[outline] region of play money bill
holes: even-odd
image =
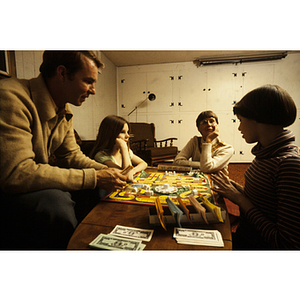
[[[122,237],[128,238],[135,239],[148,242],[151,240],[154,230],[148,229],[144,229],[129,227],[118,225],[112,230],[112,231],[110,234]]]
[[[224,243],[220,232],[216,230],[202,230],[196,229],[178,228],[174,228],[174,231],[173,236],[177,241],[178,243],[193,244],[212,246],[218,246],[223,247]]]
[[[131,251],[135,251],[139,250],[141,245],[141,241],[129,239],[121,238],[113,235],[107,234],[101,234],[98,236],[92,241],[89,245],[94,248],[110,250],[116,250]]]

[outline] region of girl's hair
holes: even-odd
[[[234,106],[233,110],[235,115],[240,115],[245,118],[252,119],[260,123],[276,125],[280,125],[286,127],[294,123],[297,113],[297,109],[295,103],[290,95],[285,90],[280,87],[276,85],[264,85],[249,92]]]
[[[216,114],[212,111],[208,110],[209,111],[204,111],[199,114],[196,120],[196,125],[198,129],[199,126],[201,121],[202,121],[208,118],[212,117],[216,119],[217,125],[218,123],[218,118]]]
[[[100,125],[95,145],[91,151],[90,156],[92,158],[94,158],[95,154],[100,151],[104,151],[109,155],[112,153],[114,145],[115,145],[116,139],[122,130],[124,126],[124,124],[127,124],[130,131],[130,126],[128,121],[123,118],[119,116],[113,115],[109,115],[103,119]]]

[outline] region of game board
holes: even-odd
[[[211,203],[215,204],[215,197],[213,192],[211,189],[211,185],[209,175],[197,172],[151,172],[151,170],[147,172],[143,171],[136,176],[133,183],[128,183],[123,190],[118,190],[109,194],[102,200],[128,203],[150,205],[155,205],[155,199],[158,197],[163,206],[167,206],[166,198],[168,197],[172,199],[175,204],[179,204],[176,199],[179,197],[185,205],[190,205],[189,195],[193,194],[196,198],[202,195],[206,197]]]

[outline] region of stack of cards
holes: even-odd
[[[221,208],[211,203],[205,196],[201,196],[201,200],[203,201],[203,206],[204,204],[205,208],[212,212],[219,221],[223,223],[224,221],[221,214]]]
[[[195,209],[201,216],[205,223],[208,224],[208,222],[206,216],[206,210],[196,199],[193,195],[190,195],[189,198],[190,202]]]
[[[163,208],[159,199],[159,197],[156,197],[155,200],[155,205],[158,217],[161,224],[163,228],[167,231],[167,230],[164,220],[164,215],[163,217],[164,212]]]
[[[204,246],[223,247],[224,247],[224,243],[220,232],[216,230],[202,230],[196,229],[178,228],[174,228],[174,232],[173,236],[176,240],[178,244],[200,245]]]
[[[182,227],[180,221],[181,223],[181,220],[183,213],[172,201],[169,197],[166,200],[166,201],[171,212],[173,216],[179,227]]]
[[[142,250],[147,246],[141,242],[144,241],[148,242],[151,240],[154,230],[143,229],[128,227],[117,225],[110,234],[101,234],[96,237],[89,245],[90,247],[98,249],[114,250],[133,251],[140,251]]]

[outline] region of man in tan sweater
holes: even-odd
[[[13,240],[19,239],[12,248],[57,249],[65,248],[77,224],[75,199],[76,191],[96,191],[96,187],[109,191],[120,188],[126,184],[126,178],[116,169],[109,169],[105,166],[85,156],[81,151],[75,140],[73,125],[73,116],[68,103],[79,106],[86,100],[90,94],[95,94],[95,85],[98,75],[98,69],[105,65],[91,51],[45,51],[40,69],[41,73],[38,77],[29,80],[5,79],[0,81],[0,154],[1,220],[0,229],[2,242],[7,236],[2,232],[9,228],[14,229],[11,234],[16,234]],[[49,159],[54,154],[58,165],[51,165]],[[81,192],[81,197],[85,194]]]

